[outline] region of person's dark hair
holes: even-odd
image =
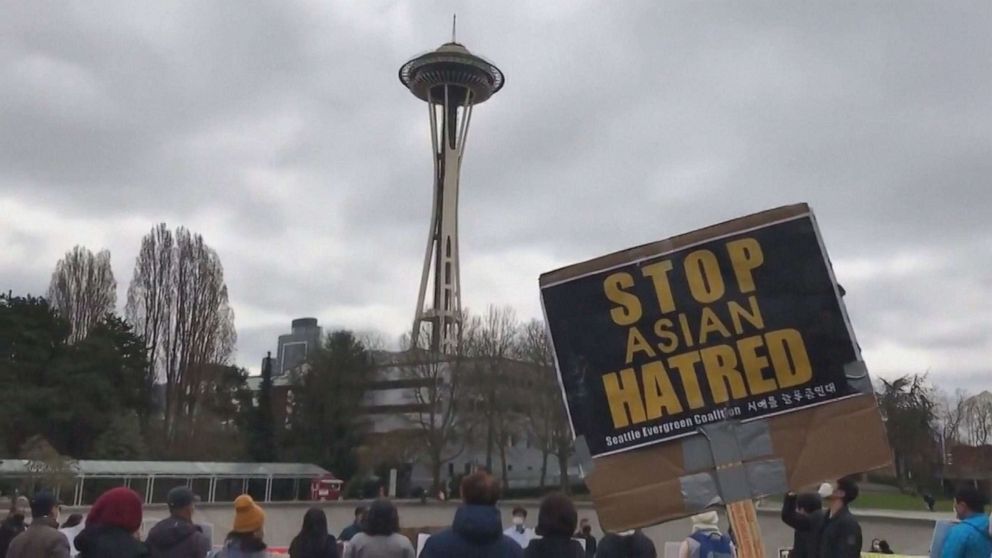
[[[578,522],[577,511],[572,501],[562,493],[553,493],[544,498],[540,506],[537,526],[535,531],[537,535],[544,537],[571,537],[576,531]]]
[[[300,532],[293,540],[290,547],[291,556],[319,556],[324,554],[328,545],[329,535],[326,515],[320,508],[312,507],[305,514]]]
[[[371,505],[362,526],[363,533],[371,536],[382,535],[390,535],[399,532],[399,521],[398,512],[395,506],[387,499],[377,499]]]
[[[621,536],[621,543],[623,548],[624,556],[637,556],[637,540],[640,535],[640,530],[635,530],[635,532],[628,535]]]
[[[58,508],[59,502],[52,492],[45,490],[37,492],[30,502],[30,506],[32,517],[37,518],[49,516]]]
[[[859,495],[859,488],[855,480],[849,477],[837,479],[836,488],[844,492],[844,496],[843,500],[845,504],[849,504],[857,499]]]
[[[980,513],[984,512],[986,500],[980,491],[974,487],[965,485],[960,487],[956,492],[955,497],[955,502],[963,503],[967,508],[973,512]]]
[[[226,539],[228,543],[233,543],[240,550],[246,552],[257,552],[267,550],[267,544],[254,533],[241,533],[232,531],[228,534]]]
[[[464,503],[470,505],[483,505],[494,506],[499,500],[501,496],[501,489],[499,484],[494,477],[484,471],[478,471],[463,478],[460,486],[461,494]]]
[[[354,518],[359,519],[367,514],[368,510],[367,506],[363,505],[360,505],[355,508],[354,513]]]
[[[70,528],[75,527],[81,524],[83,519],[83,515],[78,513],[72,513],[68,518],[61,526],[63,528]]]
[[[797,496],[796,503],[797,507],[807,513],[812,513],[822,508],[822,501],[820,495],[816,493],[802,493]]]
[[[529,514],[528,513],[526,509],[520,506],[517,506],[513,508],[512,513],[513,516],[521,515],[525,517]]]

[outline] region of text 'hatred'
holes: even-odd
[[[789,328],[766,331],[759,302],[761,291],[755,281],[755,271],[764,264],[764,256],[760,243],[752,237],[729,241],[724,245],[731,269],[722,269],[716,253],[705,248],[689,252],[677,267],[672,258],[656,261],[640,267],[640,276],[624,271],[611,274],[603,281],[603,294],[612,304],[609,313],[613,323],[628,328],[624,350],[627,367],[603,374],[602,379],[614,427],[620,428],[707,407],[707,401],[718,405],[808,383],[814,376],[803,338],[798,330]],[[687,287],[688,294],[701,306],[693,305],[691,310],[680,311],[672,286]],[[634,292],[639,282],[650,282],[653,297],[646,301]],[[650,323],[642,323],[647,305],[655,305],[662,317]],[[675,389],[674,377],[681,389]]]

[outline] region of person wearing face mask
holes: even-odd
[[[579,528],[574,538],[585,540],[585,552],[586,558],[594,558],[596,554],[597,540],[591,533],[592,528],[587,518],[582,518],[579,524]]]
[[[503,534],[510,538],[525,550],[534,536],[534,530],[525,526],[527,515],[527,510],[520,506],[513,508],[512,515],[512,521],[513,525],[505,530]]]
[[[825,498],[828,507],[827,512],[819,531],[818,538],[819,552],[815,555],[819,558],[859,558],[863,544],[861,526],[849,509],[849,505],[856,500],[859,494],[859,488],[854,480],[850,478],[842,478],[834,485],[832,494]]]
[[[954,508],[959,523],[952,526],[943,544],[941,556],[945,558],[986,558],[992,555],[992,538],[989,534],[989,519],[985,512],[985,495],[976,488],[969,486],[965,486],[958,490],[955,496]]]

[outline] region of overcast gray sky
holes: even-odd
[[[391,340],[406,330],[412,320],[431,202],[431,171],[426,109],[396,79],[404,61],[449,39],[451,13],[458,11],[458,40],[498,64],[507,75],[507,87],[475,112],[462,176],[461,221],[464,298],[469,308],[511,304],[522,318],[539,317],[537,275],[552,268],[774,206],[806,200],[815,210],[870,368],[880,376],[929,370],[942,387],[984,388],[992,365],[992,224],[992,2],[479,2],[319,1],[21,2],[3,1],[0,34],[0,284],[17,292],[43,293],[56,260],[75,244],[111,249],[122,307],[141,236],[159,221],[198,230],[221,255],[236,315],[239,363],[254,368],[294,317],[316,315],[324,326],[382,330]]]

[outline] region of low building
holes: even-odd
[[[973,446],[962,444],[958,444],[951,447],[946,458],[943,474],[944,480],[952,490],[955,485],[964,484],[971,484],[982,489],[986,494],[990,494],[992,490],[992,445]]]
[[[68,462],[57,476],[61,481],[45,482],[53,475],[48,464],[30,460],[6,459],[0,462],[0,479],[9,482],[31,482],[51,489],[66,503],[73,506],[90,505],[105,491],[118,486],[125,486],[139,492],[146,504],[165,503],[169,490],[178,486],[188,486],[206,502],[232,502],[238,495],[247,493],[260,502],[309,500],[311,481],[328,476],[329,472],[315,465],[299,463],[235,463],[213,462],[81,460]]]
[[[456,360],[450,356],[433,362],[427,353],[404,352],[375,352],[375,376],[366,394],[366,407],[370,421],[370,437],[385,436],[394,444],[405,438],[414,444],[430,423],[432,403],[436,408],[435,416],[443,416],[450,399],[443,395],[431,402],[428,389],[434,375],[450,379]],[[510,488],[539,487],[544,456],[534,432],[535,425],[526,399],[534,388],[537,371],[533,365],[512,359],[501,359],[499,363],[501,384],[496,392],[506,399],[502,419],[511,424],[504,452],[500,451],[499,441],[495,439],[492,451],[492,467],[498,475],[501,471],[501,453],[505,454],[507,464],[506,475]],[[454,441],[443,454],[453,456],[442,465],[442,479],[446,480],[469,472],[487,463],[487,444],[484,425],[466,424],[461,439]],[[411,468],[409,483],[413,486],[429,488],[432,482],[429,459],[415,448],[407,454]],[[460,393],[455,401],[453,412],[461,414],[460,421],[468,423],[485,391],[474,385],[471,390]],[[559,484],[559,465],[554,455],[548,455],[544,484],[553,486]],[[459,360],[457,366],[477,367],[494,365],[484,359],[472,358]],[[578,468],[570,465],[569,474],[572,479],[578,479]],[[475,381],[480,375],[469,375],[465,381]]]
[[[377,351],[372,354],[375,365],[367,386],[363,402],[367,427],[366,440],[371,452],[369,459],[392,463],[405,463],[405,485],[429,489],[432,482],[430,460],[418,445],[429,419],[432,403],[442,414],[447,408],[449,397],[439,397],[432,402],[427,394],[431,373],[450,379],[455,360],[446,357],[432,363],[423,353]],[[506,398],[517,402],[509,414],[514,425],[506,439],[507,480],[511,488],[537,487],[540,483],[544,456],[534,432],[534,425],[523,397],[534,387],[534,376],[537,372],[531,364],[504,358],[500,364],[504,372],[503,378],[511,383],[510,390],[501,384],[500,391],[505,398],[507,393],[520,395]],[[470,435],[463,436],[445,450],[444,456],[453,456],[442,465],[442,480],[446,481],[486,464],[487,444],[484,436],[478,434],[485,428],[475,425]],[[273,377],[273,399],[276,412],[276,420],[285,424],[291,411],[293,368]],[[460,394],[452,411],[460,414],[460,421],[467,423],[480,392],[475,390],[474,395]],[[560,484],[559,465],[554,455],[549,455],[545,469],[545,484],[551,486]],[[500,449],[495,441],[492,455],[494,473],[501,473]],[[478,359],[463,359],[460,366],[484,366],[492,364]],[[251,377],[248,386],[257,392],[261,381],[260,377]],[[569,477],[577,481],[579,472],[577,467],[569,466]],[[305,363],[297,364],[296,372],[302,371]]]

